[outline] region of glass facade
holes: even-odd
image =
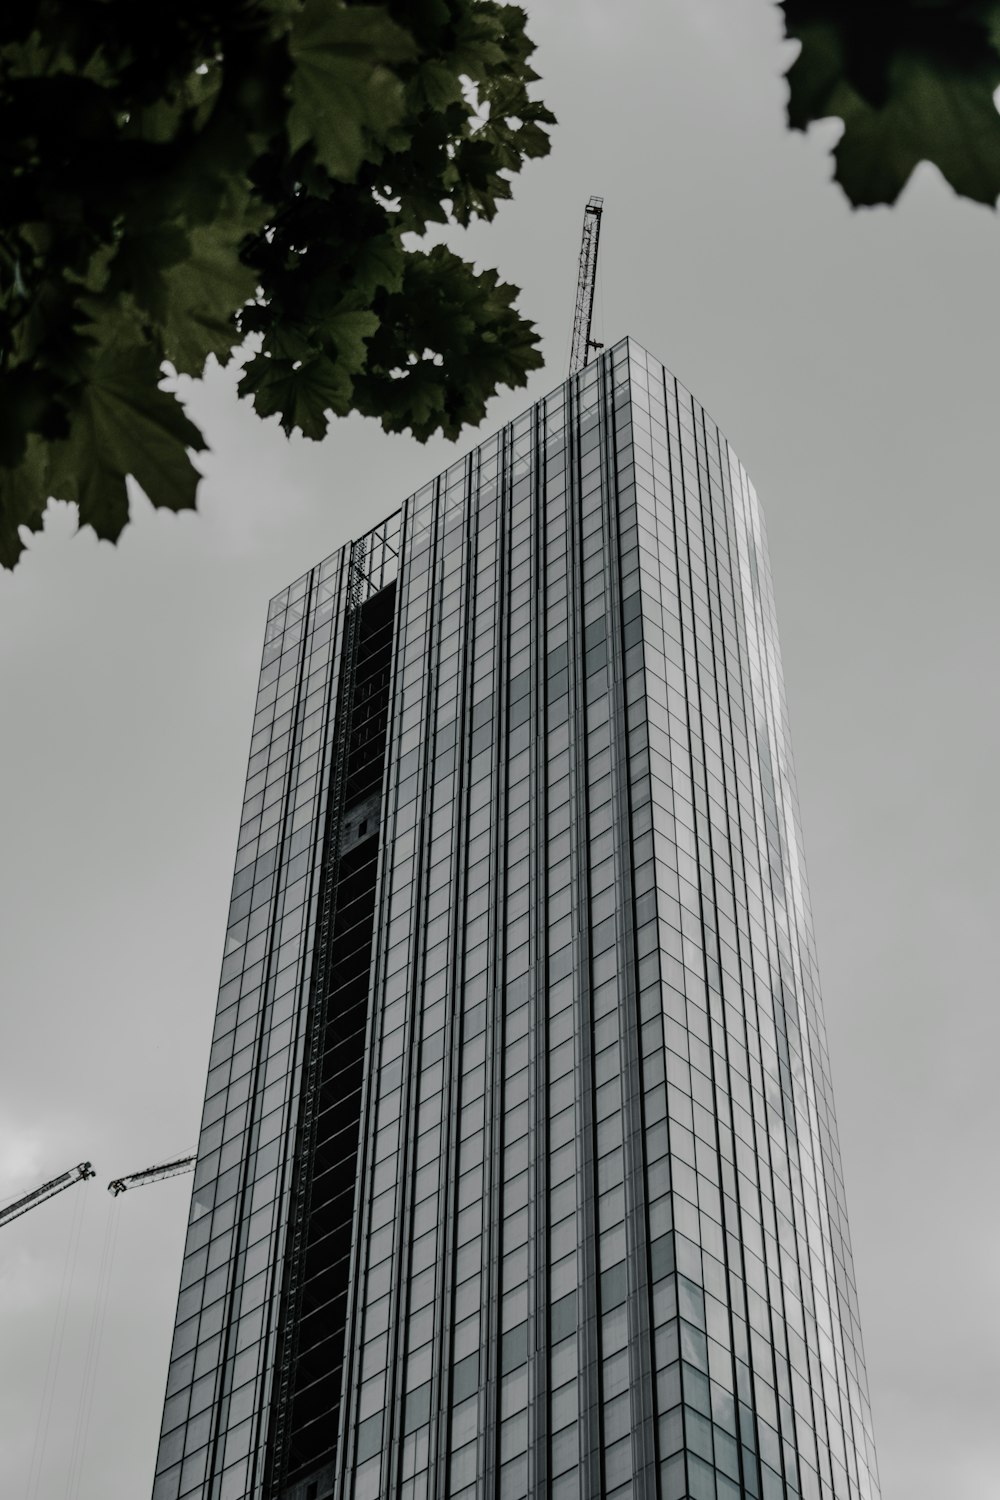
[[[753,487],[722,435],[689,393],[633,341],[625,340],[409,498],[398,514],[288,588],[270,607],[218,1009],[154,1491],[155,1500],[604,1500],[879,1500],[872,1431],[763,527]]]

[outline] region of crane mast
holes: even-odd
[[[579,262],[570,363],[570,376],[577,374],[587,365],[591,349],[596,349],[603,346],[590,338],[596,279],[596,271],[603,203],[603,196],[591,196],[585,208]]]
[[[10,1222],[78,1182],[84,1181],[96,1175],[90,1162],[82,1162],[36,1189],[18,1200],[0,1209],[0,1227]]]
[[[108,1190],[115,1198],[130,1188],[154,1183],[193,1170],[197,1159],[194,1154],[114,1179],[108,1183]]]

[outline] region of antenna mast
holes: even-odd
[[[596,278],[596,270],[603,202],[603,196],[591,196],[585,209],[580,253],[569,374],[576,375],[587,365],[591,349],[598,349],[604,346],[591,339],[591,330]]]

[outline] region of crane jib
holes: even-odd
[[[0,1227],[10,1222],[78,1182],[86,1180],[95,1176],[94,1170],[89,1160],[79,1164],[42,1185],[28,1194],[0,1209]]]
[[[591,338],[591,331],[596,280],[596,271],[604,197],[594,195],[589,199],[585,209],[580,253],[569,372],[571,376],[578,373],[587,365],[591,349],[602,347]]]

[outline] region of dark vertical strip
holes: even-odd
[[[357,1365],[364,1331],[363,1322],[365,1308],[368,1206],[366,1194],[370,1173],[369,1156],[374,1140],[378,1099],[382,1011],[380,1000],[386,956],[391,890],[386,874],[386,831],[395,815],[395,806],[389,807],[394,780],[392,744],[400,685],[400,623],[406,602],[401,571],[395,589],[392,631],[393,644],[388,706],[388,728],[379,825],[379,872],[377,876],[377,906],[373,923],[373,944],[365,1050],[367,1065],[363,1082],[350,1259],[346,1274],[350,1290],[344,1348],[345,1396],[340,1406],[334,1500],[350,1500],[350,1473],[354,1458],[354,1420],[361,1375]],[[407,510],[403,510],[399,538],[400,557],[404,557],[409,531]],[[381,585],[385,569],[385,553],[383,549],[379,580]]]
[[[323,892],[317,930],[310,1031],[306,1044],[294,1189],[293,1230],[288,1250],[283,1323],[283,1370],[275,1401],[271,1485],[278,1494],[302,1479],[332,1480],[343,1386],[343,1367],[375,909],[380,802],[387,742],[394,584],[362,602],[364,554],[351,562],[355,572],[346,626],[337,721],[337,755],[329,800]]]
[[[349,549],[344,548],[338,557],[335,588],[331,602],[330,653],[329,668],[324,690],[321,764],[325,769],[317,800],[328,809],[335,734],[334,705],[338,694],[349,567]],[[266,1344],[261,1364],[266,1370],[272,1338],[275,1376],[280,1366],[280,1307],[276,1319],[274,1305],[281,1295],[279,1268],[287,1251],[289,1226],[287,1222],[281,1226],[276,1237],[276,1262],[272,1267],[271,1290],[264,1321]],[[257,1405],[247,1493],[254,1493],[267,1471],[266,1429],[270,1418],[274,1389]],[[294,1168],[295,1142],[292,1114],[299,1100],[293,1088],[289,1093],[281,1138],[288,1144],[281,1161],[277,1199],[279,1205],[288,1201]],[[308,879],[307,912],[312,911],[322,885],[324,836],[318,820],[314,828]],[[308,1004],[301,1004],[301,998],[294,1015],[291,1056],[299,1058],[305,1045],[304,1035],[309,1023]],[[296,981],[296,993],[301,997],[306,977],[307,949],[304,945]]]
[[[343,607],[343,629],[332,764],[321,859],[320,908],[317,915],[313,973],[305,1025],[304,1057],[299,1098],[299,1117],[294,1137],[291,1199],[282,1282],[282,1308],[278,1332],[264,1481],[267,1492],[277,1494],[282,1487],[286,1470],[291,1397],[298,1344],[298,1309],[311,1174],[311,1163],[315,1077],[325,1019],[325,997],[321,993],[335,897],[335,840],[340,818],[338,777],[342,778],[343,748],[344,722],[353,676],[352,645],[355,619],[351,604],[352,544],[347,570],[347,588],[340,596]]]

